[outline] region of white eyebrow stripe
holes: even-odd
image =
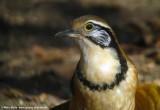
[[[91,22],[98,25],[111,29],[111,27],[107,25],[106,25],[101,22],[93,20],[89,20],[86,22]]]

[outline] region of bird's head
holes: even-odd
[[[87,16],[83,16],[76,19],[71,23],[71,28],[64,31],[59,32],[54,36],[63,36],[75,38],[78,43],[79,43],[81,47],[85,46],[87,47],[98,46],[102,48],[112,47],[113,45],[117,44],[117,41],[115,37],[114,33],[111,28],[106,22],[105,20],[96,16],[88,15]]]
[[[116,85],[118,85],[124,78],[125,80],[125,75],[128,68],[126,58],[127,58],[123,51],[120,47],[114,33],[111,28],[104,19],[94,16],[86,15],[88,16],[83,16],[76,19],[71,23],[71,28],[64,31],[59,32],[54,36],[59,37],[71,37],[75,39],[78,43],[81,49],[81,57],[80,61],[78,65],[79,68],[83,68],[83,71],[79,71],[82,69],[77,69],[78,73],[83,72],[84,74],[91,73],[95,73],[97,75],[93,75],[89,74],[88,78],[94,78],[89,80],[97,82],[95,83],[91,83],[82,76],[79,75],[79,79],[81,80],[84,85],[89,86],[90,89],[95,89],[100,88],[100,90],[105,90],[108,88],[112,88]],[[99,76],[99,78],[95,78],[95,76]],[[101,80],[104,78],[104,81]],[[93,76],[93,77],[89,77],[91,76]]]

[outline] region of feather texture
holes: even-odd
[[[138,86],[136,94],[136,106],[135,110],[160,110],[160,86],[155,84],[140,83]]]

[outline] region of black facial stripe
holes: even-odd
[[[93,24],[95,25],[93,26],[98,28],[94,28],[99,31],[105,31],[103,32],[102,32],[100,36],[97,38],[93,36],[86,36],[86,38],[87,38],[95,44],[100,46],[102,48],[108,47],[110,43],[112,40],[111,37],[112,33],[113,32],[109,31],[111,30],[104,27],[100,26],[96,24]],[[111,39],[111,41],[109,41],[110,39]]]
[[[115,77],[114,81],[109,84],[107,83],[97,84],[92,82],[87,79],[86,78],[82,72],[81,71],[79,64],[78,63],[76,72],[79,79],[82,84],[87,87],[91,90],[101,91],[103,90],[112,89],[116,86],[120,84],[120,81],[121,83],[124,79],[125,80],[127,70],[128,70],[127,62],[122,53],[120,49],[113,36],[113,34],[110,30],[110,29],[103,27],[100,28],[104,30],[110,35],[111,39],[111,42],[109,46],[100,45],[100,44],[95,41],[97,40],[90,38],[92,37],[86,37],[90,40],[101,47],[104,48],[110,47],[115,49],[117,52],[119,60],[121,67],[121,68],[120,72],[117,73]]]
[[[101,48],[105,48],[107,46],[103,45],[103,43],[98,42],[97,39],[94,38],[90,36],[86,37],[95,44],[100,46]]]

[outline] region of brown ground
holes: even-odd
[[[27,0],[22,2],[16,0],[11,2],[6,0],[1,0],[0,3],[0,75],[0,109],[11,109],[11,107],[44,107],[42,108],[34,108],[37,110],[45,110],[66,100],[71,97],[69,86],[70,79],[73,75],[74,69],[79,59],[79,51],[74,42],[68,39],[58,39],[52,38],[57,31],[67,27],[69,21],[78,16],[86,14],[93,14],[98,15],[106,19],[113,28],[123,48],[129,56],[136,66],[139,72],[139,80],[142,82],[152,82],[160,84],[160,13],[160,8],[156,9],[151,8],[146,10],[143,6],[142,9],[132,6],[131,9],[120,4],[108,3],[102,6],[101,4],[83,5],[91,2],[89,0],[85,3],[84,1],[71,2],[65,1],[60,2],[54,1],[42,0],[38,1],[34,0],[32,2]],[[32,110],[33,108],[27,108],[25,109]],[[102,4],[105,1],[101,0]],[[16,108],[11,110],[17,110]],[[19,109],[23,110],[24,108]]]

